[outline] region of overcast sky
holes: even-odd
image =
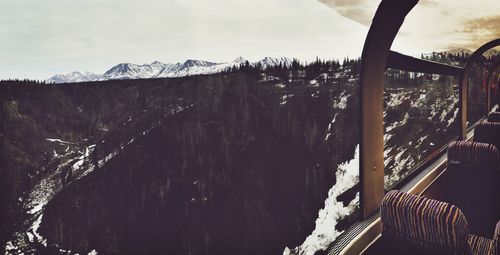
[[[229,61],[240,56],[254,61],[266,56],[284,56],[309,61],[317,56],[327,59],[360,56],[368,26],[378,4],[376,0],[164,0],[44,0],[1,0],[0,8],[0,78],[26,78],[45,79],[56,73],[66,73],[77,70],[102,73],[117,63],[126,62],[141,64],[157,60],[164,62],[179,62],[191,58],[220,62]],[[427,0],[420,3],[409,16],[393,48],[411,54],[454,47],[475,47],[478,41],[494,36],[498,37],[499,7],[493,0],[450,0],[448,5]],[[481,7],[456,8],[455,2],[473,2]]]

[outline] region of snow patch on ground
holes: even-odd
[[[442,103],[440,99],[438,99],[440,98],[436,99],[435,103],[430,106],[431,108],[431,112],[429,117],[428,118],[429,121],[432,121],[439,112],[439,107],[440,107]]]
[[[409,98],[403,90],[402,92],[396,93],[391,93],[390,96],[390,100],[387,102],[387,106],[392,108],[393,107],[399,106],[401,104],[406,100],[410,99]]]
[[[429,137],[427,134],[426,136],[420,137],[418,140],[417,147],[420,147],[422,145],[423,141],[427,139]]]
[[[345,95],[345,91],[343,91],[340,96],[339,99],[335,99],[334,102],[333,107],[339,109],[345,109],[347,106],[347,101],[350,95]]]
[[[451,125],[455,120],[458,114],[459,110],[459,108],[455,108],[457,109],[454,111],[454,113],[453,117],[448,120],[447,128],[448,127],[452,126]]]
[[[425,106],[426,102],[426,96],[425,91],[423,92],[421,92],[418,99],[414,101],[411,102],[411,106],[416,108],[420,108],[424,106]]]
[[[303,244],[293,249],[285,247],[283,255],[313,255],[318,251],[327,249],[330,243],[331,243],[344,231],[338,231],[335,227],[338,221],[353,213],[358,206],[359,202],[359,193],[357,193],[356,198],[350,202],[348,206],[344,207],[343,202],[337,201],[337,197],[344,192],[358,184],[359,180],[359,145],[357,145],[355,151],[354,158],[339,165],[338,169],[336,173],[337,183],[328,191],[328,197],[325,201],[325,207],[319,211],[315,229],[313,231],[305,240]]]
[[[337,115],[339,114],[337,112],[334,116],[333,120],[329,123],[327,131],[327,134],[325,138],[325,141],[327,141],[331,135],[333,131],[332,131],[334,123],[335,123]]]
[[[70,142],[64,141],[60,139],[54,138],[46,138],[47,141],[53,142],[57,142],[63,144],[73,144]]]
[[[43,246],[47,246],[47,240],[39,234],[38,230],[42,221],[43,214],[40,214],[36,220],[33,224],[31,230],[35,237],[37,242],[41,243]],[[29,241],[33,242],[36,240],[31,240]]]
[[[293,94],[289,94],[287,95],[283,95],[281,98],[280,106],[281,105],[286,105],[284,104],[288,103],[289,99],[293,98],[294,96]]]
[[[392,134],[384,133],[384,144],[387,144],[390,139],[395,135]]]
[[[453,103],[449,104],[447,108],[443,111],[442,112],[440,116],[440,121],[443,122],[446,120],[446,115],[450,112],[455,108],[458,101],[458,98],[456,97],[453,98]],[[458,108],[457,109],[458,111]]]
[[[402,121],[392,123],[391,125],[387,127],[385,131],[386,133],[390,132],[398,127],[404,126],[406,124],[410,117],[407,111]]]
[[[390,175],[385,174],[384,179],[384,181],[386,186],[391,186],[397,181],[405,177],[401,174],[402,171],[406,169],[410,169],[413,165],[414,161],[410,153],[405,153],[408,150],[404,149],[402,149],[397,152],[399,153],[394,157],[395,162],[394,166],[391,169],[392,171]],[[406,157],[402,157],[406,154]]]

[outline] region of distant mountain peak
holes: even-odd
[[[291,66],[293,61],[286,57],[266,57],[256,63],[260,64],[263,68],[268,68],[268,67],[281,65],[286,66]]]
[[[233,61],[233,62],[238,63],[245,63],[247,60],[244,58],[240,56],[240,57],[235,58]]]
[[[102,79],[102,75],[90,72],[73,71],[67,74],[57,74],[47,79],[47,82],[52,83],[66,83],[83,82],[94,81]]]
[[[217,65],[217,63],[216,63],[200,60],[189,59],[185,61],[183,65],[184,68],[189,68],[203,66],[210,66]]]

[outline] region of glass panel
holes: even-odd
[[[481,62],[474,62],[471,67],[469,74],[468,80],[468,84],[467,119],[467,127],[470,127],[486,115],[487,111],[486,106],[488,67]]]
[[[389,69],[386,73],[385,79],[384,102],[384,153],[385,175],[385,188],[389,189],[410,174],[412,169],[434,152],[456,137],[458,133],[458,81],[457,77],[432,74],[415,73],[393,69]]]
[[[487,79],[488,84],[490,87],[490,109],[494,107],[499,103],[500,93],[498,88],[498,84],[500,76],[500,47],[496,47],[482,54],[487,58],[488,62],[487,66],[489,71]]]
[[[495,71],[489,75],[489,86],[491,87],[490,94],[490,109],[495,107],[495,110],[499,107],[497,106],[500,102],[500,93],[499,89],[500,73],[500,66],[495,69],[492,69]]]

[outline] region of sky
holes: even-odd
[[[460,48],[464,48],[473,51],[488,41],[495,39],[500,38],[500,6],[496,0],[420,0],[407,16],[393,44],[393,48],[413,54],[420,52],[428,52]],[[318,0],[342,15],[360,23],[369,26],[380,1],[374,0]]]
[[[0,79],[15,78],[46,79],[55,74],[72,72],[76,70],[102,73],[118,63],[127,62],[140,64],[158,61],[169,63],[183,62],[187,59],[199,59],[217,62],[227,62],[241,56],[252,61],[258,60],[266,56],[297,58],[303,61],[311,61],[317,57],[328,59],[360,56],[366,34],[372,17],[379,2],[375,0],[168,0],[1,0],[0,6]],[[467,47],[474,49],[477,45],[475,40],[483,42],[492,35],[500,38],[498,27],[500,10],[493,0],[454,0],[444,1],[422,0],[407,18],[393,48],[403,53],[412,54],[450,48]],[[476,3],[480,7],[457,8],[457,1],[461,7],[469,2]]]

